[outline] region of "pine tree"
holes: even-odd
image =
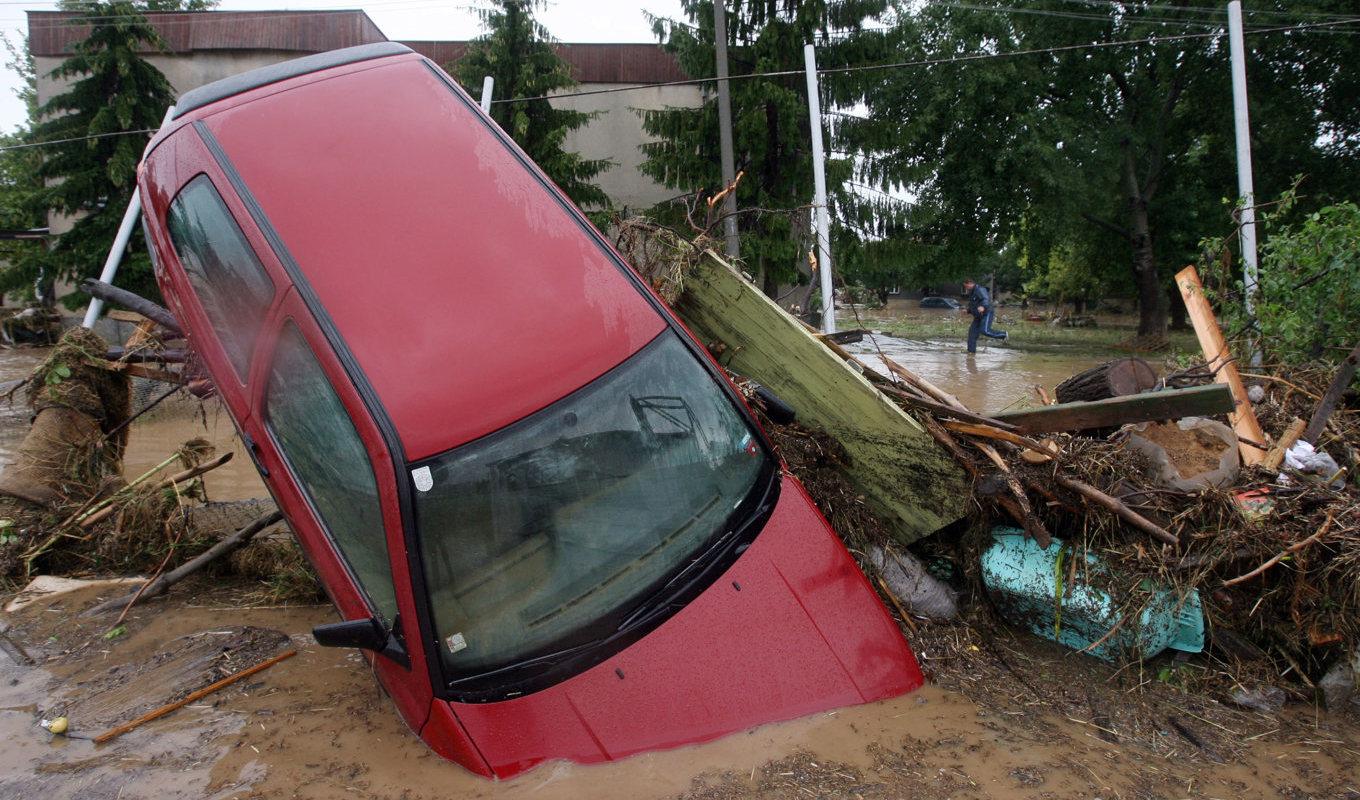
[[[45,225],[44,215],[39,198],[43,185],[36,173],[42,161],[39,148],[20,147],[30,136],[30,121],[11,133],[0,134],[0,229],[27,230]],[[0,240],[0,298],[10,291],[26,296],[32,292],[36,272],[25,268],[42,249],[41,241],[25,240]],[[24,103],[31,121],[36,111],[36,77],[31,55],[1,35],[0,42],[8,53],[7,66],[19,75],[21,82],[16,94]]]
[[[175,95],[164,74],[138,55],[138,50],[162,47],[161,39],[141,13],[143,6],[124,0],[93,0],[63,5],[64,9],[78,11],[91,19],[91,34],[75,46],[75,53],[50,73],[52,78],[73,80],[65,91],[38,108],[40,122],[33,129],[34,140],[54,142],[42,149],[43,161],[37,174],[49,184],[40,197],[50,211],[79,218],[42,258],[47,278],[75,282],[98,274],[135,187],[136,168],[150,134],[139,132],[157,129]],[[144,246],[134,242],[120,269],[118,284],[149,297],[159,297]],[[80,296],[70,296],[67,301],[80,303]]]
[[[592,180],[612,165],[608,160],[587,159],[562,147],[567,134],[585,125],[594,114],[553,107],[545,96],[577,85],[566,63],[556,54],[551,36],[533,15],[542,0],[499,0],[492,7],[477,9],[486,33],[471,43],[467,53],[448,69],[474,97],[479,96],[484,76],[493,76],[496,101],[491,107],[491,116],[572,200],[584,208],[603,209],[611,205],[608,197]]]
[[[819,69],[881,58],[880,37],[863,29],[866,22],[884,13],[889,4],[875,0],[828,1],[824,0],[728,0],[727,21],[730,89],[736,169],[745,173],[737,191],[742,260],[759,276],[768,295],[779,283],[794,281],[811,245],[808,207],[812,202],[813,180],[803,48],[806,43],[816,44]],[[698,107],[642,111],[645,131],[658,139],[644,146],[644,172],[671,189],[710,195],[722,189],[717,103],[707,102]],[[683,0],[682,7],[688,22],[654,19],[655,32],[686,73],[698,79],[716,75],[712,0]],[[835,253],[859,238],[854,226],[863,212],[847,185],[852,165],[848,159],[828,157],[828,189],[835,225],[832,235]],[[823,113],[855,103],[858,98],[844,92],[845,82],[822,76]],[[780,77],[743,79],[740,75],[787,70],[795,74]],[[653,212],[663,220],[674,221],[673,214],[660,207]]]

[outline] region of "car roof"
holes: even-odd
[[[666,321],[635,280],[540,172],[441,71],[419,56],[395,54],[288,78],[198,107],[194,113],[271,225],[390,415],[409,460],[429,457],[504,427],[592,381],[630,356],[665,329]]]

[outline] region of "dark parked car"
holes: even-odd
[[[550,758],[592,762],[703,741],[775,721],[903,694],[923,683],[915,657],[852,558],[775,451],[720,368],[585,218],[486,114],[434,63],[393,42],[309,56],[189,91],[148,149],[138,180],[158,283],[215,383],[247,448],[344,620],[315,628],[318,645],[360,647],[407,724],[439,754],[487,777],[508,778]]]
[[[923,298],[919,304],[919,308],[956,310],[960,308],[960,303],[953,298],[934,296]]]

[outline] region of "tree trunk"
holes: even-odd
[[[1178,291],[1173,284],[1166,287],[1168,305],[1170,316],[1170,328],[1177,331],[1188,330],[1187,312]]]
[[[1056,386],[1055,393],[1060,403],[1097,400],[1140,393],[1156,387],[1158,377],[1154,368],[1145,361],[1135,358],[1126,358],[1109,362],[1076,374]]]
[[[1164,339],[1167,332],[1167,304],[1155,257],[1146,200],[1136,196],[1132,201],[1131,217],[1133,234],[1133,269],[1137,293],[1139,310],[1138,337],[1148,339]]]

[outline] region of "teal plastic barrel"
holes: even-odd
[[[1124,623],[1114,634],[1101,641],[1119,621],[1121,609],[1100,585],[1109,578],[1109,571],[1097,556],[1086,554],[1084,566],[1079,565],[1072,585],[1065,585],[1070,570],[1071,558],[1080,557],[1055,538],[1046,550],[1017,529],[1000,527],[993,531],[993,541],[981,557],[982,579],[1002,615],[1013,623],[1080,651],[1101,640],[1089,653],[1111,661],[1121,653],[1134,653],[1146,659],[1168,648],[1194,653],[1202,652],[1204,644],[1204,619],[1198,591],[1192,590],[1182,598],[1162,585],[1145,585],[1142,590],[1146,602],[1139,616]],[[1061,605],[1056,601],[1059,589],[1063,592]]]

